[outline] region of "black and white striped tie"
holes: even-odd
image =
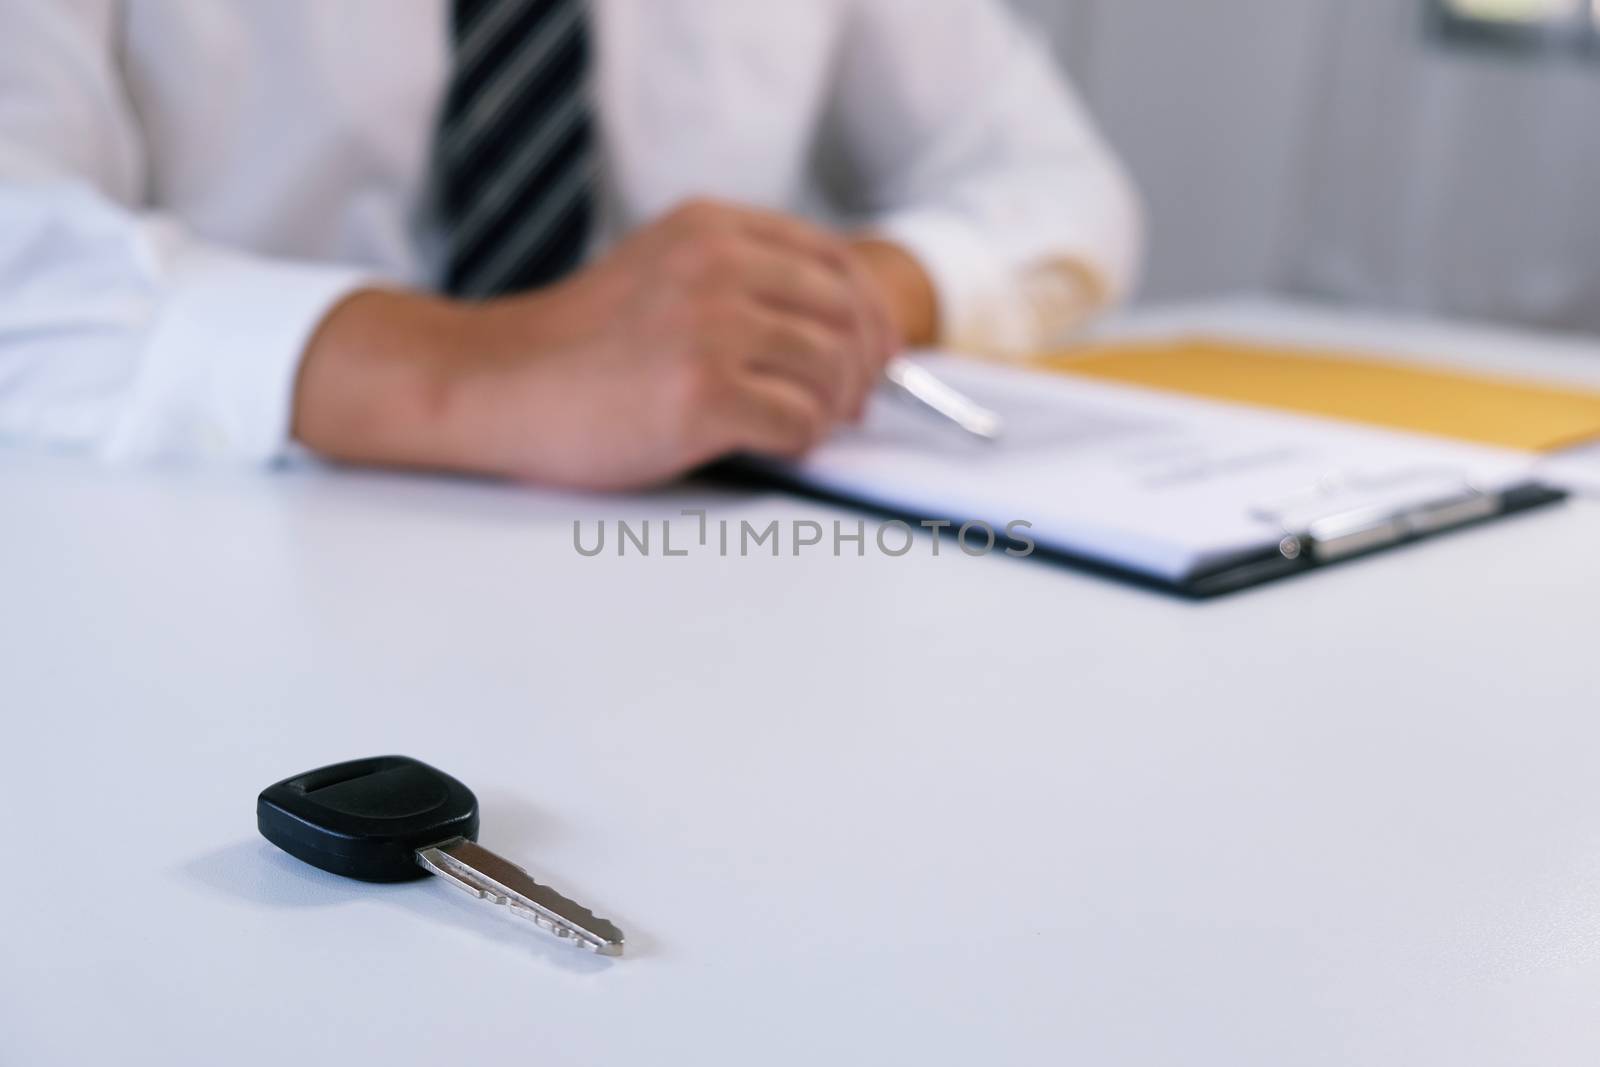
[[[588,96],[590,52],[583,0],[454,0],[455,69],[448,93],[437,146],[439,201],[447,236],[446,290],[457,297],[482,298],[548,285],[576,267],[583,254],[592,219],[597,164]]]

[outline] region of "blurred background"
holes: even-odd
[[[1051,33],[1059,55],[1142,185],[1150,212],[1150,258],[1141,299],[1174,300],[1244,290],[1269,290],[1366,305],[1600,333],[1600,0],[1012,0]]]

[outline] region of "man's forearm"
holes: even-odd
[[[452,447],[451,406],[453,385],[468,361],[481,357],[481,331],[471,307],[416,293],[364,289],[345,299],[324,319],[307,348],[297,380],[294,400],[293,437],[328,458],[355,463],[420,467],[455,467],[461,464]]]

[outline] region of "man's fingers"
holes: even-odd
[[[736,413],[734,450],[787,459],[798,458],[816,446],[826,435],[831,423],[828,413],[812,391],[792,381],[773,376],[752,375],[744,384]]]
[[[710,200],[693,200],[680,205],[666,220],[667,227],[681,234],[700,235],[734,232],[759,242],[813,259],[831,269],[842,272],[843,251],[837,238],[823,229],[782,213],[736,204]]]
[[[758,300],[784,311],[797,313],[818,319],[836,328],[852,328],[860,314],[860,296],[848,274],[831,270],[811,259],[762,245],[752,245],[740,266],[744,286]]]
[[[858,277],[826,270],[806,258],[760,249],[753,254],[745,277],[753,296],[775,310],[812,317],[835,333],[843,361],[841,393],[836,411],[840,418],[858,418],[887,358],[888,333],[879,320],[878,298],[872,278],[861,267]]]
[[[862,256],[852,249],[847,259],[847,266],[857,290],[865,294],[865,305],[870,318],[879,364],[878,370],[903,349],[903,342],[891,311],[889,296]]]
[[[858,340],[846,416],[858,420],[888,360],[899,351],[900,343],[885,294],[859,255],[843,239],[801,220],[756,208],[729,206],[732,219],[755,239],[818,264],[837,277],[849,301],[849,315]]]
[[[852,252],[845,261],[853,280],[853,288],[860,296],[864,358],[858,366],[862,381],[857,395],[857,402],[849,414],[852,419],[859,420],[864,413],[867,400],[875,389],[887,363],[898,351],[900,346],[898,332],[894,327],[886,296],[861,258]]]
[[[830,418],[836,420],[846,417],[857,400],[854,365],[860,358],[853,352],[850,334],[808,319],[763,308],[753,309],[753,343],[746,363],[754,372],[783,379],[810,391]]]
[[[742,206],[729,207],[735,224],[755,239],[812,259],[841,274],[846,273],[847,247],[835,235],[800,219],[780,213]]]
[[[835,334],[834,342],[822,350],[832,378],[826,387],[828,410],[838,419],[859,419],[888,359],[899,346],[886,298],[874,276],[851,246],[837,235],[789,215],[746,206],[702,201],[687,205],[675,215],[686,231],[719,240],[724,269],[730,265],[742,291],[778,312],[817,318]],[[768,369],[819,390],[816,369],[797,366],[792,359],[772,363],[769,352]],[[815,344],[787,343],[781,349],[788,356],[818,351]],[[737,235],[745,245],[726,243],[729,234]]]

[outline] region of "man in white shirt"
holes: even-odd
[[[1047,341],[1124,293],[1134,271],[1139,218],[1128,182],[1039,44],[994,0],[381,0],[6,0],[0,48],[0,438],[127,459],[215,456],[269,462],[296,446],[351,462],[474,471],[598,489],[652,484],[729,452],[797,455],[860,412],[888,357],[904,344],[1014,351]]]

